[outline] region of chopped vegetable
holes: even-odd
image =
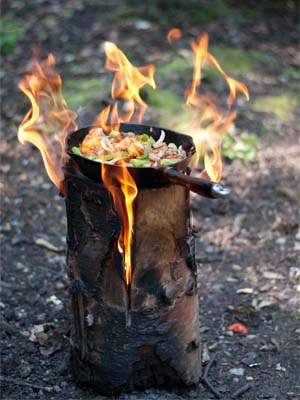
[[[166,166],[174,164],[181,161],[181,159],[162,159],[161,161],[161,165],[164,166]]]
[[[172,143],[169,143],[168,146],[168,148],[177,150],[177,148],[176,144]]]
[[[147,142],[149,140],[149,136],[146,134],[141,134],[143,135],[139,135],[139,137],[142,141]]]
[[[145,160],[135,159],[131,159],[130,162],[134,167],[143,167],[146,163],[146,161]]]
[[[129,155],[129,153],[124,151],[120,151],[122,152],[118,152],[109,154],[102,156],[100,156],[100,160],[105,161],[110,161],[114,159],[114,158],[121,157],[128,157]]]
[[[73,152],[71,153],[82,156],[82,154],[79,148],[80,147],[74,147],[76,146],[72,147],[71,151]]]

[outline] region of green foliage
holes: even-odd
[[[185,101],[183,97],[181,98],[175,94],[170,90],[164,89],[156,90],[145,88],[146,93],[149,97],[149,106],[166,111],[178,112],[183,106]]]
[[[259,140],[255,135],[251,135],[245,134],[240,137],[233,136],[232,134],[228,134],[225,138],[222,147],[222,153],[227,159],[232,160],[239,160],[245,163],[247,163],[255,161],[256,157]]]
[[[83,79],[84,78],[78,79],[68,79],[63,82],[63,94],[68,104],[71,108],[76,110],[79,106],[95,105],[100,104],[100,99],[106,97],[109,93],[109,84],[97,78]]]
[[[261,66],[269,65],[274,62],[274,58],[270,55],[264,53],[260,51],[251,49],[247,50],[236,48],[229,47],[225,46],[213,46],[209,46],[209,50],[216,58],[222,67],[227,73],[238,72],[239,74],[243,74],[255,71]]]
[[[191,81],[193,68],[192,53],[189,59],[180,57],[175,57],[171,60],[167,62],[160,62],[157,66],[157,70],[156,74],[158,78],[160,77],[165,79],[167,78],[171,79],[188,77]]]
[[[287,75],[289,79],[294,80],[300,80],[300,72],[298,68],[293,67],[289,67],[287,70]]]
[[[292,116],[299,101],[299,96],[292,94],[281,94],[283,95],[267,96],[263,96],[256,99],[251,103],[252,108],[254,111],[261,112],[273,113],[280,121],[285,122],[289,120]]]
[[[24,30],[20,23],[17,19],[13,18],[0,18],[0,49],[2,54],[11,54],[13,51],[18,40],[23,36]]]

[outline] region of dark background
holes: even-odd
[[[242,399],[298,399],[300,395],[299,382],[299,302],[300,280],[299,251],[300,247],[298,182],[299,170],[299,52],[298,1],[225,1],[221,0],[177,1],[102,1],[90,0],[52,1],[37,0],[29,2],[13,0],[2,3],[1,34],[2,67],[0,72],[2,125],[1,134],[1,266],[2,360],[1,373],[2,395],[3,399],[102,399],[94,391],[76,386],[68,369],[69,331],[66,308],[68,284],[66,275],[64,250],[66,227],[64,203],[47,177],[38,151],[28,144],[22,146],[16,139],[17,128],[28,108],[26,98],[17,88],[17,83],[29,67],[32,49],[42,44],[41,55],[53,52],[57,59],[57,68],[62,77],[65,97],[72,108],[84,107],[81,123],[88,123],[110,98],[111,73],[104,70],[103,40],[114,41],[135,65],[156,63],[159,91],[144,90],[143,95],[149,104],[145,122],[177,129],[182,121],[183,92],[191,79],[192,68],[189,41],[205,30],[210,35],[210,49],[228,73],[248,86],[251,98],[249,104],[241,99],[236,103],[239,114],[232,137],[239,143],[240,150],[228,142],[225,151],[224,181],[232,190],[229,200],[210,201],[195,197],[193,201],[194,223],[198,229],[197,256],[199,267],[199,284],[201,332],[204,353],[203,362],[215,354],[216,362],[210,373],[211,381],[227,400],[236,389],[248,382],[253,385]],[[122,399],[170,399],[214,398],[211,393],[200,385],[190,390],[179,389],[171,393],[157,390],[121,395]],[[221,99],[227,95],[227,87],[212,70],[205,70],[202,89],[215,92]],[[170,47],[166,40],[166,34],[174,25],[183,29],[184,39]],[[227,333],[226,326],[239,320],[249,328],[248,336]],[[31,334],[39,329],[43,331],[36,341]],[[54,245],[52,250],[45,248],[45,242]],[[255,145],[249,143],[248,137],[255,137]]]

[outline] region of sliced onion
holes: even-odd
[[[163,142],[165,138],[165,131],[163,130],[161,130],[161,134],[159,138],[156,142],[156,144],[158,144],[163,143]]]
[[[106,151],[113,152],[114,150],[114,148],[112,147],[108,137],[106,136],[104,136],[101,140],[101,145]]]

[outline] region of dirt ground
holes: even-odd
[[[228,199],[214,201],[193,197],[194,224],[197,229],[197,252],[201,331],[204,365],[215,356],[215,362],[209,373],[211,382],[224,399],[231,399],[234,392],[248,383],[250,388],[238,398],[251,400],[262,399],[295,400],[300,398],[299,360],[300,306],[299,155],[299,58],[298,44],[299,38],[297,2],[275,1],[157,1],[140,3],[136,1],[40,0],[26,5],[22,0],[10,0],[2,3],[2,16],[20,22],[23,32],[12,50],[3,55],[1,74],[1,174],[1,328],[2,339],[1,384],[2,399],[90,399],[105,399],[90,389],[78,386],[73,380],[69,367],[69,325],[66,313],[68,289],[65,261],[66,220],[63,200],[47,178],[39,153],[31,145],[21,145],[16,138],[17,128],[28,106],[24,97],[17,89],[17,83],[28,67],[31,47],[42,41],[45,54],[51,50],[57,58],[58,70],[71,88],[89,80],[110,81],[112,76],[104,71],[101,44],[104,40],[113,40],[127,53],[135,64],[171,60],[181,43],[171,49],[164,38],[168,29],[175,25],[183,29],[188,39],[204,31],[208,31],[218,59],[218,49],[225,62],[250,89],[251,102],[239,102],[239,116],[236,122],[236,133],[254,133],[260,140],[256,160],[248,165],[237,159],[225,163],[223,181],[232,190]],[[203,384],[191,389],[178,389],[173,392],[156,390],[121,395],[121,400],[161,400],[214,399],[213,395]],[[182,93],[189,78],[162,69],[162,87],[174,87],[175,93]],[[92,96],[86,110],[91,113],[108,100],[108,94],[104,88]],[[150,109],[145,122],[157,125],[161,114],[157,104],[149,102]],[[249,328],[247,336],[230,332],[226,327],[235,322],[241,322]],[[42,325],[43,333],[37,343],[30,336],[37,325]],[[53,250],[46,249],[41,238],[53,245]],[[227,88],[216,85],[221,94]],[[208,82],[207,86],[213,88],[215,82]],[[170,122],[168,127],[176,129]]]

